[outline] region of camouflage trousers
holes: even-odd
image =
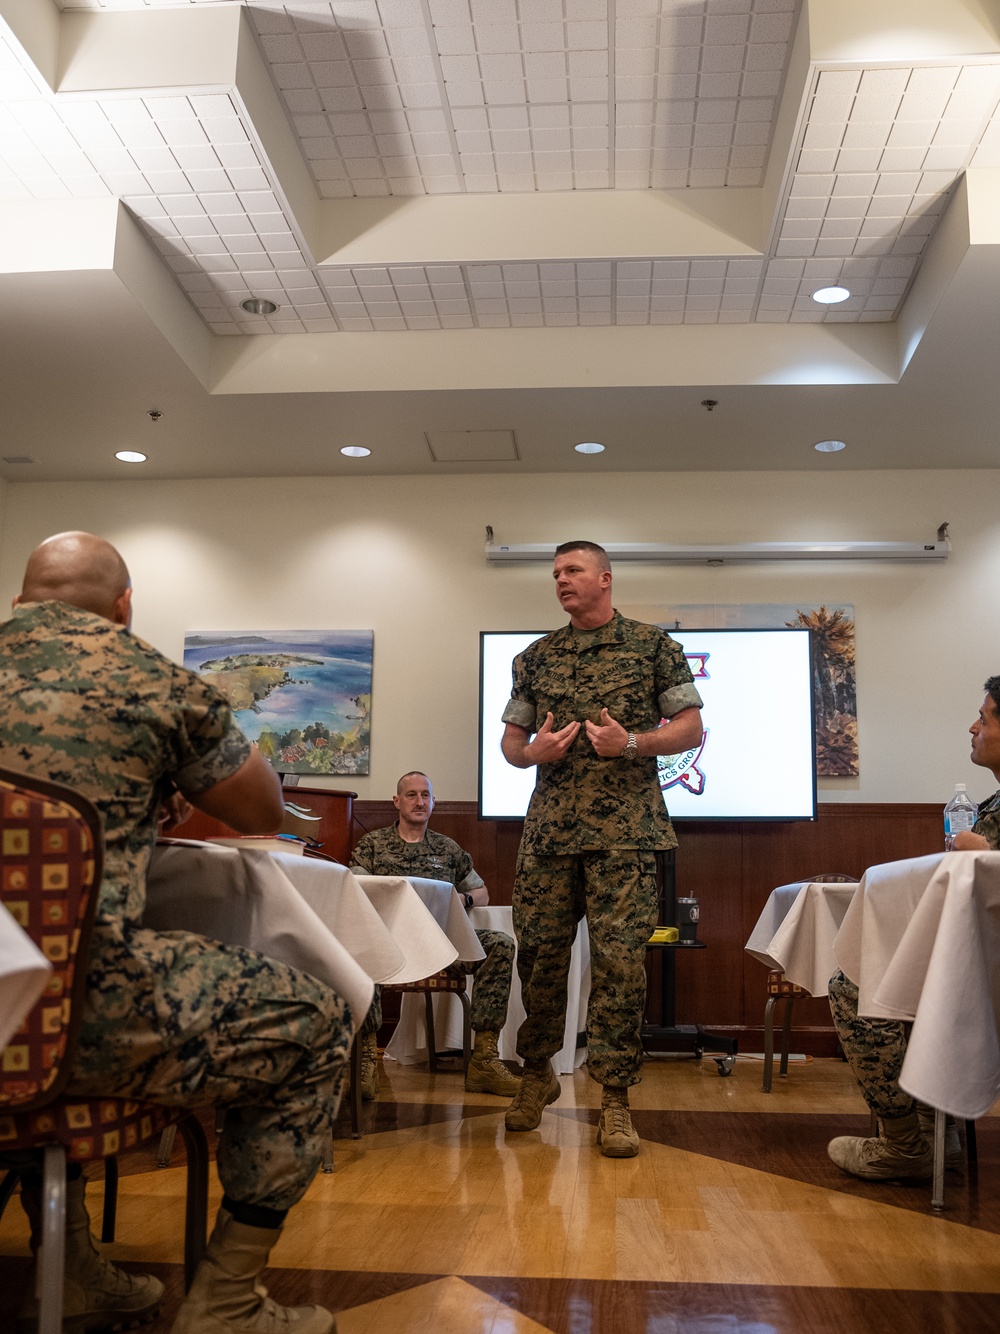
[[[180,932],[157,933],[141,928],[113,941],[95,937],[77,1061],[67,1093],[124,1096],[170,1106],[225,1108],[225,1124],[217,1148],[217,1170],[227,1196],[234,1201],[285,1211],[301,1198],[318,1170],[344,1079],[353,1029],[348,1003],[310,975],[241,947],[224,945]]]
[[[898,1078],[905,1057],[910,1024],[866,1018],[858,1015],[858,988],[838,969],[829,982],[830,1006],[840,1042],[863,1096],[871,1111],[887,1119],[902,1117],[915,1110],[916,1102],[899,1087]]]
[[[629,848],[560,856],[518,855],[513,902],[513,918],[518,947],[517,962],[526,1017],[518,1033],[517,1052],[522,1059],[533,1062],[551,1059],[563,1044],[570,956],[579,921],[586,915],[590,937],[592,983],[587,1018],[588,1069],[591,1077],[603,1085],[628,1086],[640,1081],[642,1060],[641,1027],[646,1002],[645,947],[657,919],[656,854]]]
[[[483,960],[453,963],[446,971],[455,976],[473,975],[474,980],[471,995],[471,1026],[474,1031],[499,1033],[506,1021],[515,952],[515,941],[505,933],[488,930],[475,930],[486,956]],[[361,1030],[362,1035],[377,1034],[382,1024],[381,986],[376,985],[374,998]]]

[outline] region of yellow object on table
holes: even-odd
[[[675,927],[660,926],[655,928],[648,942],[650,944],[661,944],[674,943],[679,940],[679,929]]]

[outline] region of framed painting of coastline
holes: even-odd
[[[231,631],[190,631],[185,634],[184,665],[212,682],[226,697],[244,731],[279,773],[310,775],[368,775],[370,766],[370,723],[373,647],[373,632],[369,630]]]

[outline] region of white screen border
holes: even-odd
[[[707,636],[741,636],[750,645],[751,637],[760,635],[796,637],[802,648],[796,652],[803,669],[793,692],[796,721],[795,745],[787,755],[767,762],[789,764],[796,775],[797,797],[787,810],[762,813],[759,803],[749,799],[744,808],[728,813],[701,813],[688,794],[675,785],[663,797],[674,822],[785,822],[814,821],[817,817],[817,786],[815,744],[815,716],[812,683],[812,636],[807,629],[773,627],[669,631],[680,644],[701,636],[700,645],[690,644],[690,653],[705,645]],[[508,765],[498,748],[504,725],[499,718],[510,692],[511,660],[527,646],[551,631],[480,631],[480,695],[478,793],[479,819],[506,820],[523,819],[535,781],[535,768],[520,770]],[[760,700],[756,712],[744,709],[745,718],[755,718],[758,750],[768,746],[767,726],[781,727],[791,701],[782,698],[775,691],[775,698]],[[711,714],[706,719],[706,729],[712,730]]]

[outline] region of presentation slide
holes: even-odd
[[[682,645],[704,705],[702,716],[705,734],[699,747],[683,754],[658,758],[658,775],[663,798],[672,817],[679,819],[808,820],[816,818],[816,784],[810,636],[805,629],[735,629],[671,632]],[[507,764],[499,748],[504,726],[500,718],[510,694],[512,659],[542,634],[538,632],[484,632],[481,637],[480,815],[485,818],[520,818],[525,814],[534,784],[535,769],[519,770]]]

